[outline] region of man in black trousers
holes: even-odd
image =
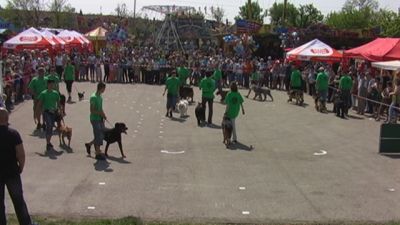
[[[4,202],[5,198],[5,187],[7,187],[9,193],[20,225],[33,225],[23,196],[22,184],[20,175],[23,171],[25,163],[25,153],[21,138],[18,132],[8,126],[8,111],[4,108],[0,108],[0,141],[1,145],[0,154],[0,225],[7,225],[5,210],[5,206]]]

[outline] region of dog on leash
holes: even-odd
[[[227,148],[231,143],[231,138],[233,130],[232,122],[230,118],[226,115],[224,115],[222,123],[223,138],[223,142]]]
[[[78,92],[78,97],[79,101],[81,101],[85,98],[84,97],[85,92]]]
[[[222,91],[218,91],[217,90],[216,95],[220,95],[221,97],[220,102],[222,102],[223,103],[225,99],[227,94],[229,91],[230,90],[220,90]]]
[[[197,121],[198,126],[202,125],[200,124],[205,121],[205,109],[201,103],[199,102],[195,109],[195,113]]]
[[[179,90],[179,94],[181,99],[187,100],[189,98],[192,100],[189,102],[193,103],[194,101],[193,102],[194,93],[193,88],[189,86],[182,86]]]
[[[122,133],[127,134],[128,127],[124,124],[126,123],[115,123],[115,124],[114,128],[105,130],[104,133],[104,140],[106,141],[105,156],[109,157],[108,156],[108,149],[110,144],[117,142],[122,156],[124,158],[126,157],[123,151],[122,142],[122,137],[121,135]]]
[[[72,138],[72,128],[69,127],[64,125],[65,124],[59,124],[61,125],[57,126],[57,130],[59,135],[60,146],[63,145],[65,146],[66,145],[65,140],[66,137],[68,141],[68,147],[70,147],[70,143]]]
[[[288,92],[289,100],[288,98],[287,102],[292,102],[292,99],[295,99],[296,101],[296,105],[301,105],[299,106],[303,105],[304,101],[303,91],[301,90],[291,90]]]
[[[334,94],[333,108],[333,112],[337,114],[335,115],[338,117],[345,118],[346,110],[346,105],[344,100],[339,90]]]
[[[248,98],[252,90],[255,93],[254,100],[258,97],[260,100],[265,101],[266,101],[268,95],[270,97],[273,102],[273,98],[271,94],[271,90],[270,89],[261,87],[256,85],[252,85],[249,90],[249,92],[247,96],[246,97]]]
[[[187,100],[180,100],[177,105],[178,110],[180,114],[181,119],[182,118],[186,116],[187,114],[188,107],[189,103]]]

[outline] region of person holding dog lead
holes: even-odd
[[[172,114],[174,108],[177,102],[179,90],[181,84],[180,80],[176,77],[176,72],[174,71],[173,70],[171,76],[167,78],[165,88],[163,94],[164,97],[166,92],[168,89],[167,98],[167,106],[166,104],[167,110],[166,117],[171,117],[171,119],[173,115]]]
[[[351,108],[352,103],[351,98],[351,90],[353,85],[353,81],[350,76],[346,73],[341,76],[339,83],[339,87],[342,99],[344,100],[345,108],[344,106],[345,110],[344,115],[346,115],[346,117],[348,113],[348,109]]]
[[[242,114],[245,115],[245,111],[243,105],[244,100],[240,93],[238,92],[238,88],[236,82],[232,82],[230,86],[231,91],[228,93],[225,99],[226,106],[225,115],[231,120],[232,128],[232,134],[233,142],[237,144],[237,135],[235,122],[237,117],[239,114],[240,107],[242,110]]]
[[[29,88],[31,94],[33,99],[33,106],[34,120],[37,121],[37,125],[36,129],[38,130],[42,128],[44,129],[44,120],[42,126],[41,121],[41,114],[37,114],[35,113],[38,109],[37,110],[38,104],[38,97],[42,91],[46,90],[46,80],[44,76],[45,72],[43,67],[42,69],[42,67],[38,69],[38,76],[34,77],[29,84],[28,88]]]
[[[68,100],[66,101],[70,102],[72,101],[71,97],[72,87],[74,81],[75,75],[75,67],[71,64],[71,60],[68,59],[67,64],[64,70],[64,75],[66,86],[66,87],[68,94]]]
[[[328,93],[329,83],[329,78],[327,74],[326,75],[325,70],[322,66],[321,68],[320,66],[316,81],[316,86],[317,96],[315,99],[315,104],[317,108],[318,111],[318,108],[320,112],[325,112],[326,110],[326,102]],[[320,107],[318,107],[318,101],[321,103]]]
[[[103,110],[103,101],[102,94],[105,92],[106,84],[102,82],[97,83],[97,88],[96,92],[91,95],[90,100],[90,121],[92,125],[93,130],[94,138],[91,142],[85,144],[86,150],[88,155],[92,154],[91,153],[91,145],[94,145],[95,149],[95,154],[96,154],[95,158],[98,160],[105,160],[105,157],[101,154],[100,146],[103,145],[104,133],[105,126],[104,122],[107,118]]]
[[[204,110],[206,107],[206,103],[208,103],[209,112],[208,115],[208,124],[212,124],[213,108],[213,100],[215,96],[214,97],[214,92],[216,88],[215,81],[211,78],[211,74],[209,73],[207,73],[205,78],[202,79],[199,86],[200,90],[202,90],[202,103]]]

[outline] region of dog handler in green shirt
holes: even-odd
[[[298,68],[295,68],[292,73],[290,79],[290,85],[292,90],[302,90],[302,80],[300,70],[299,72]]]
[[[211,74],[207,74],[205,78],[202,79],[199,86],[200,90],[202,90],[202,103],[204,110],[206,107],[206,103],[208,103],[209,110],[208,119],[208,124],[212,124],[213,108],[213,100],[215,96],[214,97],[214,92],[216,88],[215,81],[211,78]]]
[[[98,160],[105,160],[105,156],[101,153],[100,146],[103,145],[104,133],[105,125],[104,127],[104,122],[107,118],[103,110],[103,100],[102,95],[106,88],[106,84],[100,81],[97,85],[97,91],[91,95],[90,100],[90,119],[92,126],[93,130],[94,138],[91,142],[85,144],[86,149],[89,156],[91,154],[90,149],[93,144],[95,148],[95,154],[96,154],[95,158]]]
[[[329,85],[329,78],[327,74],[325,72],[323,67],[319,67],[319,72],[316,79],[316,88],[318,99],[317,97],[316,100],[317,102],[317,98],[321,103],[323,108],[319,110],[326,110],[326,103]]]
[[[45,77],[46,83],[49,80],[54,80],[55,84],[54,85],[54,90],[58,91],[58,93],[59,91],[60,93],[59,88],[60,79],[57,73],[56,74],[56,70],[55,67],[51,67],[50,69],[50,73],[47,75]]]
[[[164,97],[166,92],[168,89],[167,98],[167,106],[166,104],[167,110],[166,117],[171,117],[171,119],[173,115],[172,114],[173,110],[176,105],[178,97],[179,90],[181,82],[180,81],[176,76],[176,72],[174,71],[172,71],[172,75],[168,78],[167,77],[165,88],[163,94]]]
[[[226,110],[225,112],[228,117],[231,121],[232,126],[233,140],[234,143],[237,143],[237,137],[235,121],[237,117],[239,114],[240,106],[242,109],[242,113],[244,116],[245,112],[243,105],[244,100],[243,99],[241,95],[238,91],[237,85],[236,82],[232,82],[230,86],[231,91],[228,93],[225,99],[226,106]]]
[[[38,68],[38,76],[34,77],[29,84],[28,87],[33,98],[33,106],[34,120],[37,121],[37,125],[36,129],[44,128],[44,122],[42,127],[41,120],[41,116],[40,112],[39,114],[35,113],[40,109],[37,109],[38,103],[38,97],[42,91],[46,90],[47,86],[45,77],[44,76],[45,71],[43,67]]]
[[[344,98],[345,106],[345,111],[344,113],[347,117],[348,111],[352,104],[351,101],[351,91],[353,84],[353,82],[351,78],[348,74],[343,74],[339,82],[339,88],[341,92],[342,98],[343,100]]]
[[[54,89],[55,81],[51,79],[50,78],[47,82],[47,90],[42,91],[38,97],[39,102],[38,100],[37,114],[43,113],[43,117],[46,127],[45,131],[46,137],[46,152],[54,147],[51,143],[51,139],[53,131],[53,129],[56,117],[56,113],[58,112],[60,105],[59,103],[60,99],[60,94],[55,90]]]
[[[69,59],[68,58],[67,64],[64,70],[64,75],[66,86],[66,87],[68,94],[68,100],[66,101],[70,102],[72,101],[71,96],[72,89],[72,85],[74,81],[75,77],[75,67],[71,64],[71,60]]]

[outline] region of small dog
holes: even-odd
[[[105,156],[109,157],[108,156],[108,148],[110,144],[117,142],[122,156],[124,158],[126,157],[123,151],[122,144],[122,139],[121,134],[123,133],[127,134],[126,130],[127,131],[128,130],[127,126],[123,123],[115,123],[115,124],[114,128],[105,130],[104,133],[104,140],[106,141]]]
[[[85,98],[84,97],[85,92],[78,92],[78,97],[79,101],[81,101]]]
[[[220,90],[222,91],[218,91],[217,90],[216,95],[220,95],[221,97],[220,103],[221,101],[223,103],[225,99],[227,94],[229,91],[230,90]]]
[[[333,110],[334,114],[335,112],[337,117],[345,118],[346,110],[346,105],[344,100],[340,92],[341,91],[337,91],[334,95]]]
[[[271,90],[270,89],[261,87],[256,85],[252,85],[247,96],[245,97],[249,97],[249,93],[250,95],[251,91],[254,91],[255,95],[253,99],[256,99],[258,97],[260,100],[265,101],[266,101],[268,95],[271,99],[273,102],[273,98],[271,94]]]
[[[303,91],[299,90],[291,90],[288,92],[289,98],[287,101],[288,102],[292,102],[293,97],[296,101],[296,105],[301,105],[305,102],[304,101]]]
[[[67,138],[68,142],[68,147],[70,147],[70,144],[72,136],[72,128],[69,127],[61,124],[59,125],[58,125],[57,129],[59,136],[60,146],[63,145],[65,146],[66,145],[65,141],[65,137]]]
[[[189,98],[192,100],[189,102],[193,103],[194,101],[193,102],[194,93],[193,88],[189,86],[182,86],[179,90],[179,94],[181,99],[187,100]]]
[[[187,114],[188,107],[189,103],[187,100],[180,100],[177,105],[178,110],[180,114],[181,119],[182,118],[186,116]]]
[[[228,116],[224,115],[222,123],[223,138],[223,142],[227,148],[231,143],[231,138],[233,130],[232,122]]]
[[[197,121],[198,126],[202,125],[200,124],[205,121],[205,109],[201,103],[199,102],[195,109],[195,113]]]

